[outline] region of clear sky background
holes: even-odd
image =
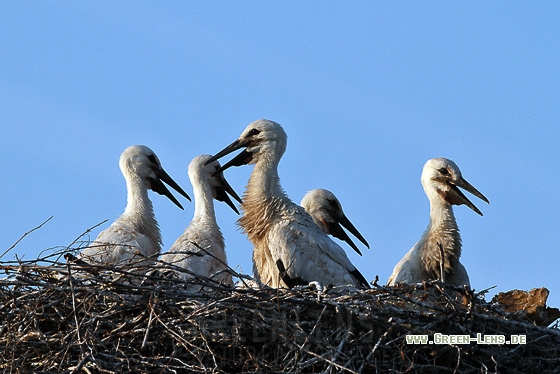
[[[122,213],[126,204],[125,183],[117,164],[120,154],[128,145],[145,144],[155,151],[168,173],[192,196],[186,165],[198,154],[214,154],[237,138],[247,124],[261,117],[281,123],[289,136],[287,152],[279,164],[282,186],[296,203],[312,188],[329,188],[339,197],[347,215],[373,247],[360,257],[342,243],[352,261],[370,281],[377,275],[384,284],[396,263],[416,242],[428,224],[429,205],[419,180],[424,161],[434,157],[448,157],[458,164],[465,178],[490,199],[490,206],[470,194],[471,200],[485,213],[482,218],[465,206],[454,207],[463,240],[462,260],[477,291],[497,285],[486,299],[500,291],[546,286],[551,292],[548,305],[560,307],[559,237],[560,207],[560,2],[273,2],[13,1],[0,3],[0,136],[2,175],[0,186],[0,254],[26,232],[54,215],[53,219],[24,239],[0,260],[35,259],[43,249],[67,246],[86,230],[104,220],[110,221],[92,231],[90,240]],[[251,274],[251,245],[235,225],[237,215],[221,202],[216,211],[225,238],[230,266]],[[185,208],[183,212],[164,197],[150,193],[167,250],[192,219],[194,205],[176,194]],[[227,170],[226,178],[241,195],[252,166]]]

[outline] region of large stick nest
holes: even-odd
[[[155,272],[146,277],[107,269],[84,269],[72,263],[60,262],[56,259],[47,265],[36,262],[0,263],[7,276],[0,281],[0,369],[5,373],[60,372],[107,373],[112,372],[159,373],[182,372],[204,373],[237,372],[348,372],[352,373],[389,372],[462,372],[553,373],[560,367],[560,331],[557,325],[549,328],[536,326],[529,321],[519,320],[470,290],[449,287],[437,282],[405,287],[376,286],[369,290],[305,287],[290,290],[263,288],[229,288],[201,278],[189,282],[164,277]],[[526,344],[407,344],[406,335],[428,335],[431,341],[436,333],[475,336],[504,335],[507,341],[513,335],[526,335]],[[235,274],[242,281],[247,277]]]

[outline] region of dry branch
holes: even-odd
[[[156,271],[144,276],[98,267],[92,273],[73,263],[29,262],[0,263],[6,277],[0,280],[0,371],[12,373],[43,372],[99,373],[114,372],[156,373],[189,372],[199,373],[260,372],[339,372],[358,373],[381,372],[469,372],[554,373],[560,366],[560,332],[557,327],[544,328],[519,320],[467,289],[446,286],[439,282],[403,287],[376,287],[369,290],[344,289],[324,287],[320,295],[315,287],[301,287],[294,290],[261,288],[228,288],[207,279],[182,280],[160,276]],[[523,345],[491,344],[407,344],[406,335],[427,335],[432,339],[435,333],[467,335],[525,335],[527,343]],[[240,280],[248,277],[234,274]]]

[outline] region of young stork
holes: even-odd
[[[462,188],[488,203],[488,199],[474,187],[464,179],[458,167],[453,161],[443,158],[434,158],[425,163],[421,177],[421,182],[430,202],[430,222],[427,229],[416,244],[412,248],[396,265],[388,281],[388,285],[395,285],[399,283],[413,284],[428,280],[434,280],[438,279],[450,284],[459,286],[466,285],[470,287],[470,281],[466,270],[459,260],[461,253],[461,239],[458,226],[453,213],[452,205],[466,205],[482,217],[481,211],[458,189]]]
[[[344,227],[366,246],[369,250],[369,245],[365,239],[358,231],[346,216],[338,199],[331,191],[324,189],[315,189],[310,191],[305,195],[300,204],[312,218],[322,231],[348,243],[358,254],[362,255],[362,253],[350,238],[343,228]]]
[[[254,273],[258,280],[272,287],[293,286],[317,281],[323,285],[348,285],[368,287],[367,281],[349,260],[342,248],[318,227],[304,209],[291,201],[281,187],[277,169],[280,160],[286,149],[287,136],[282,127],[273,121],[261,119],[253,122],[245,129],[237,140],[210,159],[207,163],[220,158],[241,148],[245,148],[242,152],[220,168],[220,172],[231,166],[255,164],[244,194],[242,206],[244,215],[237,221],[254,246],[253,255]]]
[[[227,270],[227,263],[224,240],[216,220],[213,199],[227,203],[238,215],[239,212],[229,197],[228,193],[239,202],[243,202],[231,187],[220,172],[216,173],[220,166],[219,161],[214,161],[208,164],[204,165],[211,157],[210,155],[202,155],[194,158],[189,165],[188,170],[190,181],[193,186],[195,207],[194,216],[190,224],[167,252],[162,256],[161,260],[187,270],[186,272],[177,272],[179,277],[186,280],[198,275],[210,278],[214,274],[218,274],[213,278],[220,283],[232,285],[231,274],[221,270]]]
[[[127,204],[124,213],[108,228],[101,232],[92,244],[80,253],[79,258],[86,262],[107,265],[147,265],[160,251],[162,242],[159,228],[154,215],[152,204],[148,196],[148,189],[166,196],[181,209],[184,209],[181,205],[162,182],[167,184],[189,200],[191,199],[187,194],[163,169],[158,158],[150,148],[142,145],[129,146],[121,155],[119,165],[125,179],[127,188]]]

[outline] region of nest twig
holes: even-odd
[[[334,288],[318,291],[313,287],[298,287],[294,289],[230,288],[200,277],[185,281],[151,272],[147,275],[129,274],[122,270],[99,268],[92,272],[72,263],[46,262],[39,262],[0,263],[7,276],[0,281],[0,371],[12,373],[41,372],[99,373],[118,372],[154,373],[189,372],[197,373],[262,372],[341,372],[354,373],[387,372],[397,373],[412,372],[528,372],[553,373],[560,367],[560,331],[557,327],[547,328],[516,320],[468,289],[447,286],[438,281],[417,286],[395,287],[377,286],[369,290]],[[483,335],[525,335],[526,344],[407,344],[407,334],[428,335],[432,340],[436,333],[472,336]],[[235,273],[236,278],[247,278]]]

